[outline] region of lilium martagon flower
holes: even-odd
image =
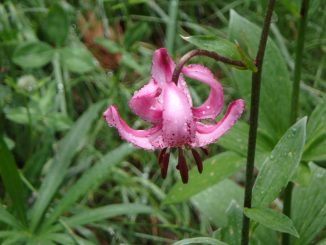
[[[116,128],[123,139],[138,147],[148,150],[160,150],[158,157],[162,177],[165,178],[167,174],[170,152],[174,148],[178,148],[178,160],[177,169],[179,170],[183,183],[188,183],[188,167],[184,156],[183,149],[191,151],[200,174],[203,169],[202,159],[196,148],[200,148],[204,153],[208,154],[207,146],[216,141],[232,127],[244,110],[244,101],[240,99],[231,102],[228,107],[225,114],[221,120],[216,123],[206,124],[204,122],[215,119],[220,113],[223,108],[224,102],[224,96],[221,84],[216,80],[210,70],[202,65],[194,64],[183,67],[177,85],[172,81],[172,76],[175,66],[166,49],[162,48],[155,51],[153,55],[152,62],[151,78],[147,84],[133,95],[129,102],[129,106],[133,112],[144,120],[152,124],[152,127],[145,130],[136,130],[128,126],[124,120],[120,117],[116,106],[110,105],[106,110],[103,115],[109,126]],[[197,80],[209,86],[210,90],[209,96],[203,104],[197,107],[192,107],[192,100],[183,75],[192,79]]]

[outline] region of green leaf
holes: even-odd
[[[239,185],[228,179],[225,179],[219,183],[199,193],[191,198],[193,205],[200,211],[201,215],[217,226],[221,227],[225,227],[228,222],[228,218],[227,211],[231,203],[234,202],[241,204],[243,203],[243,195],[244,191]]]
[[[278,48],[270,38],[267,44],[262,73],[261,96],[260,105],[259,128],[265,130],[273,140],[275,144],[288,128],[289,123],[288,116],[290,113],[290,107],[291,85],[289,73],[285,62]],[[229,39],[237,41],[250,57],[255,57],[261,32],[260,28],[232,10],[230,14],[229,31]],[[244,98],[248,107],[250,104],[251,82],[251,72],[247,71],[232,70],[234,81],[238,87],[241,94]]]
[[[293,125],[284,135],[277,144],[269,157],[265,160],[256,180],[253,190],[253,207],[264,207],[269,205],[278,195],[283,187],[285,187],[291,179],[296,171],[302,155],[305,140],[306,130],[306,124],[307,118],[305,117]]]
[[[194,36],[182,37],[183,39],[201,49],[202,49],[218,53],[218,54],[234,60],[241,60],[241,57],[236,44],[226,39],[217,36],[205,35],[198,35]]]
[[[103,109],[104,105],[103,101],[102,101],[89,107],[89,108],[78,120],[73,127],[63,139],[59,144],[58,149],[53,161],[51,168],[43,181],[40,189],[35,203],[31,211],[31,223],[32,229],[35,229],[43,216],[45,211],[54,195],[57,190],[61,184],[65,176],[65,174],[69,166],[74,155],[80,150],[84,143],[88,132],[91,128],[94,121],[99,118],[99,112]]]
[[[274,210],[267,208],[245,208],[244,211],[245,215],[249,218],[269,228],[280,232],[287,233],[288,233],[296,237],[299,237],[299,235],[295,228],[291,219],[290,219],[285,215]]]
[[[24,188],[22,180],[20,179],[16,163],[12,154],[8,148],[2,136],[0,136],[0,172],[3,183],[4,186],[11,199],[13,207],[19,218],[22,223],[26,223],[25,203],[24,192]],[[2,210],[2,214],[6,215],[6,220],[12,222],[13,220],[9,218],[6,214],[4,210]]]
[[[230,205],[226,211],[227,219],[227,224],[226,226],[219,229],[219,239],[230,244],[240,244],[241,242],[241,236],[242,222],[243,214],[242,209],[236,202],[232,201]]]
[[[225,152],[213,157],[208,159],[203,162],[204,168],[202,175],[198,173],[197,169],[192,168],[189,173],[189,184],[185,185],[179,180],[172,188],[166,197],[164,201],[165,204],[169,204],[181,202],[188,199],[192,196],[202,191],[224,179],[231,175],[237,171],[244,166],[245,160],[237,154],[232,152]]]
[[[95,59],[89,51],[83,47],[68,47],[61,50],[61,60],[66,67],[69,71],[81,74],[89,72],[93,70],[97,67]]]
[[[43,42],[27,42],[29,43],[25,43],[18,45],[14,52],[12,59],[14,63],[22,67],[23,68],[38,68],[43,66],[47,64],[51,61],[53,57],[54,51],[49,45]]]
[[[88,191],[97,187],[106,179],[112,170],[113,167],[120,163],[123,158],[135,149],[128,144],[125,144],[106,154],[99,162],[95,163],[93,167],[87,170],[77,182],[73,185],[56,206],[53,211],[48,217],[45,224],[49,224],[57,219],[61,214],[69,209],[73,205],[77,202],[79,198],[86,195]]]
[[[319,103],[309,118],[307,125],[307,138],[304,152],[303,156],[303,160],[308,161],[326,161],[326,150],[325,152],[326,144],[326,123],[325,125],[326,117],[326,98],[320,103]]]
[[[108,50],[109,52],[114,53],[118,53],[123,51],[123,49],[115,42],[106,38],[102,37],[96,37],[94,41],[95,41],[95,43],[102,46]]]
[[[0,204],[0,221],[9,225],[12,227],[17,229],[22,228],[22,225],[19,220],[18,220],[10,213],[3,207]]]
[[[173,243],[173,245],[179,245],[196,244],[202,244],[219,245],[227,245],[227,244],[216,239],[208,237],[198,237],[194,238],[190,238],[181,240],[177,242]]]
[[[46,17],[42,22],[43,23],[42,28],[49,42],[56,45],[57,46],[62,46],[67,38],[69,30],[69,22],[68,15],[66,14],[64,9],[58,4],[54,4],[50,9]]]
[[[311,163],[310,165],[310,169],[312,173],[311,180],[308,186],[296,186],[293,191],[292,208],[292,218],[295,225],[300,235],[300,239],[296,239],[293,241],[293,245],[304,245],[311,244],[311,242],[317,234],[325,228],[326,224],[326,194],[325,190],[326,182],[326,170],[316,165]]]
[[[111,218],[118,216],[124,215],[128,215],[147,214],[155,213],[152,208],[145,205],[137,204],[113,204],[110,205],[93,209],[88,209],[83,212],[79,212],[79,213],[71,217],[63,219],[66,224],[73,228],[73,227],[80,226]],[[62,229],[62,225],[56,225],[51,230],[51,232],[57,231]]]

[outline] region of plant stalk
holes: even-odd
[[[223,62],[223,63],[239,67],[240,68],[246,68],[246,66],[242,61],[229,59],[229,58],[219,55],[218,53],[205,50],[197,49],[195,49],[188,52],[184,55],[181,58],[179,62],[176,66],[173,73],[172,77],[172,81],[176,84],[178,83],[178,79],[182,70],[183,66],[192,58],[195,56],[206,56],[216,60],[217,61]]]
[[[309,0],[302,0],[301,2],[300,17],[299,30],[297,43],[296,50],[295,65],[294,72],[294,80],[292,90],[291,110],[290,119],[290,123],[291,125],[296,122],[298,116],[299,100],[299,95],[301,75],[301,71],[303,54],[304,46],[305,32],[307,24],[308,11],[309,7]],[[289,182],[284,192],[284,202],[283,213],[289,217],[291,217],[291,209],[292,199],[293,183]],[[282,238],[282,245],[290,245],[290,235],[286,233],[283,233]]]
[[[250,118],[250,124],[248,142],[247,162],[246,169],[246,182],[245,187],[244,208],[251,208],[252,194],[252,190],[254,182],[254,162],[255,158],[256,138],[258,125],[259,103],[260,94],[260,90],[262,71],[263,60],[265,52],[267,40],[271,22],[272,15],[275,3],[275,0],[269,0],[267,8],[262,31],[261,35],[258,49],[256,57],[256,65],[258,70],[256,73],[252,73],[251,101]],[[249,233],[250,219],[243,214],[243,221],[241,241],[241,245],[248,245],[249,241]]]

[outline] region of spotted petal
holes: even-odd
[[[241,115],[244,109],[244,101],[240,99],[239,99],[230,103],[229,107],[227,109],[226,113],[222,119],[218,123],[211,125],[205,125],[199,122],[196,123],[196,141],[191,145],[194,147],[202,147],[209,144],[214,142],[229,130],[234,124]]]
[[[177,87],[174,83],[167,83],[163,89],[163,139],[166,144],[170,147],[174,147],[189,144],[193,141],[194,135],[195,126],[189,102],[186,96],[181,89]]]
[[[224,101],[224,97],[222,87],[220,83],[215,79],[213,75],[208,68],[201,65],[194,64],[183,68],[182,71],[183,74],[193,79],[198,80],[210,86],[210,92],[208,97],[204,103],[198,107],[192,108],[193,116],[198,119],[215,119],[218,114],[219,114],[223,107]]]
[[[129,102],[129,106],[135,114],[136,114],[143,119],[152,123],[157,123],[161,121],[162,119],[162,105],[159,103],[158,98],[161,92],[161,90],[157,83],[157,82],[152,79],[151,79],[149,83],[144,86],[143,88],[136,92],[130,100]]]
[[[151,150],[155,149],[151,142],[153,138],[155,138],[159,135],[161,134],[161,126],[160,124],[146,130],[136,130],[129,127],[124,120],[122,120],[118,113],[117,108],[114,106],[109,106],[103,115],[110,127],[111,126],[117,128],[118,131],[121,137],[125,140],[137,146],[146,149]]]
[[[167,52],[165,48],[160,48],[155,51],[153,55],[152,62],[152,66],[151,75],[153,79],[157,82],[158,85],[162,90],[164,85],[166,83],[172,82],[172,76],[175,66],[175,64]],[[178,85],[177,85],[186,95],[190,104],[192,106],[192,102],[190,94],[185,81],[182,75],[183,74],[181,74],[178,81]]]

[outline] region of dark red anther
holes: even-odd
[[[208,148],[200,147],[200,148],[207,157],[209,154]]]
[[[182,181],[185,185],[188,181],[188,169],[185,158],[183,154],[183,152],[181,148],[179,148],[178,161],[178,167],[182,180]]]
[[[161,176],[164,180],[166,178],[167,174],[168,167],[170,154],[171,153],[167,153],[163,155],[163,157],[162,161],[160,165],[161,172]]]
[[[161,166],[165,153],[167,149],[168,148],[165,148],[161,150],[158,156],[158,160],[159,166]]]
[[[195,160],[199,173],[202,173],[203,169],[203,165],[202,160],[199,154],[195,149],[191,149],[192,154]]]

